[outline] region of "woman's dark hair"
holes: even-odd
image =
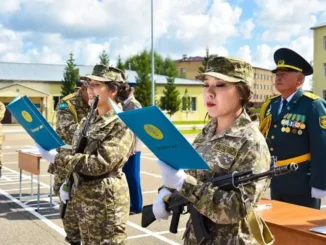
[[[238,91],[239,95],[241,99],[241,106],[246,109],[247,114],[249,115],[252,121],[254,121],[258,119],[258,115],[252,111],[254,107],[253,108],[254,104],[250,101],[252,94],[252,92],[248,84],[243,82],[237,82],[239,83],[235,83],[235,85]]]
[[[131,88],[127,83],[117,82],[113,81],[115,82],[110,82],[106,83],[106,84],[111,91],[117,91],[116,102],[122,102],[126,100],[129,96],[131,92],[132,89]]]

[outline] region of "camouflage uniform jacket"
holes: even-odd
[[[104,244],[106,242],[110,244],[123,244],[126,238],[126,224],[129,214],[129,191],[127,182],[124,174],[122,168],[126,162],[135,142],[134,135],[112,111],[101,116],[97,115],[90,127],[86,147],[83,153],[61,157],[59,153],[55,160],[55,164],[63,165],[70,171],[89,176],[99,176],[107,173],[111,173],[110,177],[87,182],[81,182],[73,191],[72,199],[78,214],[79,224],[84,244]],[[79,132],[86,120],[82,120],[80,127],[76,130],[73,140],[73,149],[75,149],[79,135]],[[86,230],[86,235],[82,232]]]
[[[2,130],[2,126],[1,122],[4,117],[6,109],[5,105],[1,102],[0,103],[0,169],[2,165],[2,147],[3,139]],[[1,172],[0,175],[1,177]]]
[[[205,216],[205,221],[211,235],[205,244],[223,245],[248,244],[258,244],[250,232],[245,217],[248,212],[252,211],[252,207],[256,205],[267,186],[270,182],[265,180],[247,185],[241,191],[224,191],[205,182],[205,179],[213,177],[214,173],[218,176],[227,174],[237,171],[244,171],[252,168],[255,173],[266,171],[269,169],[271,161],[269,151],[263,136],[259,131],[258,127],[253,124],[248,115],[244,112],[237,118],[232,127],[220,133],[216,134],[216,120],[213,119],[202,131],[197,137],[193,144],[196,149],[210,166],[212,170],[206,170],[188,171],[188,176],[180,192],[180,194],[189,200],[199,212]],[[192,224],[190,219],[187,224],[186,230],[184,234],[185,244],[197,244]],[[250,207],[245,207],[242,202],[240,193],[248,195],[251,203]]]
[[[62,99],[58,105],[56,112],[56,131],[58,134],[64,141],[68,145],[72,145],[72,138],[77,128],[79,122],[85,117],[86,117],[89,110],[89,106],[83,101],[80,89],[78,92],[68,95]],[[53,174],[53,173],[57,174],[59,179],[65,179],[66,175],[66,171],[61,168],[57,168],[53,164],[49,166],[48,172]],[[63,153],[70,154],[71,150],[69,150],[64,148],[60,148],[56,151]],[[76,113],[77,118],[77,122],[74,114],[69,107],[67,101],[69,101],[74,108]],[[59,186],[62,181],[59,181]]]

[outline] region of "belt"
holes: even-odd
[[[289,164],[293,162],[299,164],[303,162],[307,161],[311,159],[311,155],[312,154],[309,153],[305,154],[295,157],[283,160],[281,160],[277,161],[277,166],[281,166]]]
[[[79,177],[81,177],[83,182],[88,182],[92,181],[99,180],[106,178],[115,176],[119,174],[121,172],[119,171],[112,171],[114,172],[110,172],[102,175],[96,176],[90,176],[78,173]]]

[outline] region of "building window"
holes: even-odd
[[[187,76],[186,75],[186,68],[180,68],[180,75],[183,77]]]
[[[187,97],[182,97],[182,110],[185,111],[189,111],[190,109],[191,103],[191,99],[188,95]]]
[[[192,111],[196,111],[196,97],[192,97],[191,100],[191,109]]]
[[[326,78],[326,64],[324,64],[324,75]]]
[[[326,50],[326,36],[324,36],[323,41],[324,46],[324,50]]]
[[[56,110],[56,108],[58,104],[58,103],[60,100],[60,96],[53,96],[53,110]]]
[[[323,99],[326,100],[326,90],[323,90]]]

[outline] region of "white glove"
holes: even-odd
[[[311,192],[312,198],[316,198],[321,199],[326,196],[326,191],[324,190],[317,189],[313,187],[312,186]]]
[[[170,215],[172,214],[166,211],[166,206],[163,200],[164,196],[172,194],[171,193],[168,189],[164,188],[163,188],[159,191],[159,193],[154,202],[152,207],[154,215],[157,221],[158,221],[162,220],[160,219],[167,220],[169,216]]]
[[[159,159],[158,161],[157,161],[161,169],[162,173],[162,179],[163,185],[167,186],[167,187],[175,189],[179,191],[180,191],[186,178],[187,174],[182,170],[176,170],[172,168]]]
[[[36,142],[36,146],[39,152],[42,157],[42,158],[46,160],[52,164],[53,164],[56,156],[58,154],[56,150],[55,149],[48,151],[44,149],[39,145]]]
[[[65,191],[63,188],[66,183],[66,181],[60,186],[59,195],[60,199],[65,205],[66,203],[66,202],[70,200],[69,196],[69,192]]]

